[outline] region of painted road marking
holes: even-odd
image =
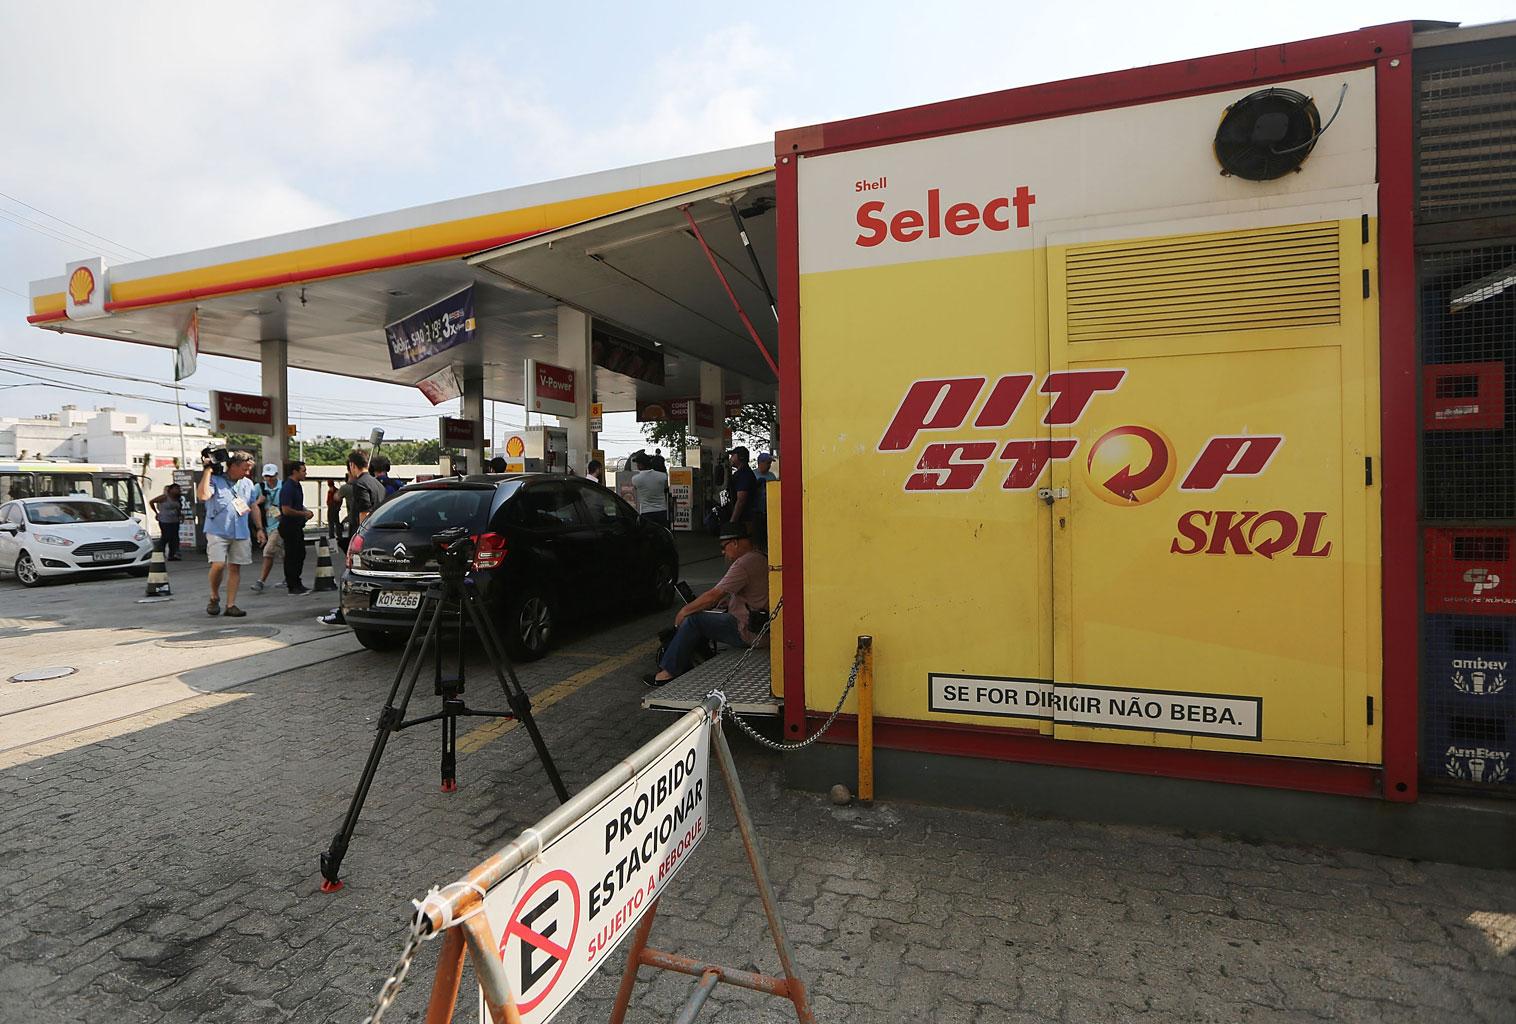
[[[657,642],[655,638],[633,647],[622,654],[602,661],[565,678],[561,681],[531,695],[533,713],[538,714],[589,684],[620,668],[649,655],[656,649]],[[513,719],[502,719],[472,729],[457,740],[458,753],[475,753],[494,740],[509,733],[518,727],[519,723]]]

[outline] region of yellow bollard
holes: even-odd
[[[874,795],[873,719],[873,659],[872,636],[858,636],[858,646],[863,654],[858,676],[857,732],[858,744],[858,802],[864,806],[871,806]]]

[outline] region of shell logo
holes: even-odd
[[[515,458],[519,458],[524,453],[525,447],[523,439],[518,436],[511,436],[506,443],[505,450],[508,457]]]
[[[1158,429],[1137,425],[1124,425],[1108,431],[1094,442],[1087,457],[1085,480],[1091,491],[1102,500],[1120,507],[1132,507],[1147,504],[1162,495],[1174,480],[1177,467],[1172,442]]]
[[[96,288],[96,281],[95,276],[89,268],[81,266],[76,268],[70,276],[68,284],[69,297],[76,306],[83,306],[88,304]]]

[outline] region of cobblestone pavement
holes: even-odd
[[[1376,1021],[1516,1021],[1516,878],[1510,874],[1136,828],[1114,828],[881,802],[868,811],[781,789],[778,756],[731,738],[802,971],[824,1022]],[[395,658],[362,651],[310,669],[257,680],[181,717],[149,716],[137,730],[0,770],[0,884],[8,911],[0,928],[0,1022],[359,1021],[399,948],[409,899],[455,877],[554,805],[548,787],[520,730],[461,755],[459,793],[437,792],[437,735],[425,727],[393,738],[343,873],[348,887],[336,896],[318,893],[317,856],[335,831],[368,748]],[[569,677],[584,683],[542,713],[540,723],[571,788],[577,788],[671,721],[638,709],[648,636],[661,620],[649,616],[572,640],[566,650],[522,672],[534,691]],[[723,791],[717,787],[711,834],[663,902],[653,944],[734,965],[777,969]],[[693,979],[643,970],[632,1020],[670,1020]],[[704,1021],[784,1021],[786,1003],[723,987],[701,1013]],[[389,1021],[420,1020],[437,948],[426,945]],[[559,1020],[604,1021],[617,978],[597,976]],[[482,704],[491,687],[471,683],[470,696]]]

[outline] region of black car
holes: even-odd
[[[340,598],[346,620],[365,647],[383,650],[403,643],[412,628],[423,591],[440,576],[432,536],[453,527],[466,527],[477,543],[472,573],[511,657],[530,661],[546,653],[561,620],[595,611],[668,606],[680,565],[672,535],[667,528],[645,523],[627,503],[606,488],[580,478],[540,474],[455,477],[406,486],[369,517],[349,544]]]

